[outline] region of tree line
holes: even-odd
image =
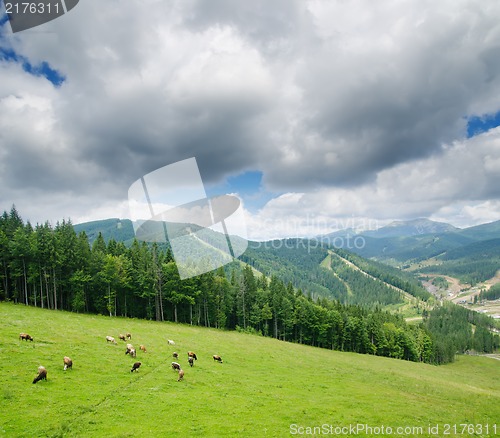
[[[500,283],[498,283],[492,286],[491,286],[489,290],[482,290],[479,295],[479,301],[488,300],[492,301],[496,300],[500,298]]]
[[[29,222],[25,224],[16,209],[0,216],[0,299],[50,309],[177,322],[222,329],[239,330],[325,348],[384,356],[431,363],[443,363],[452,359],[441,352],[441,345],[436,340],[432,324],[408,325],[402,317],[383,311],[379,308],[372,309],[327,298],[313,299],[310,293],[294,287],[291,282],[286,283],[275,275],[261,275],[248,265],[236,261],[226,267],[184,280],[180,279],[175,261],[169,248],[134,240],[130,246],[112,239],[106,242],[100,234],[91,245],[84,231],[76,234],[70,220],[59,222],[53,227],[47,222],[33,227]]]
[[[500,337],[492,332],[495,327],[494,320],[488,316],[454,304],[449,302],[445,302],[440,306],[435,308],[426,316],[425,325],[430,332],[434,335],[435,342],[436,362],[441,363],[451,362],[457,353],[465,353],[470,351],[474,351],[478,353],[491,353],[497,350],[500,346]]]

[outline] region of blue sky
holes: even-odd
[[[467,121],[467,135],[469,138],[482,133],[488,131],[493,128],[500,126],[500,111],[495,114],[488,114],[481,116],[476,116],[470,117]]]
[[[245,209],[249,210],[251,213],[255,213],[264,206],[268,202],[282,193],[274,193],[266,190],[262,183],[263,173],[260,171],[247,171],[237,175],[228,177],[224,183],[215,185],[206,185],[207,196],[211,197],[213,196],[231,193],[235,193],[243,200]]]
[[[25,57],[18,54],[13,50],[4,48],[0,46],[0,62],[10,62],[20,64],[25,72],[35,76],[41,76],[45,78],[55,86],[61,86],[65,79],[64,75],[51,67],[48,62],[44,61],[37,64],[33,64]]]

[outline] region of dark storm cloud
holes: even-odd
[[[302,89],[304,117],[293,148],[298,156],[288,164],[286,160],[287,149],[283,156],[283,167],[279,175],[269,173],[269,178],[277,185],[299,187],[303,183],[326,185],[355,185],[375,179],[378,172],[403,162],[441,153],[441,145],[465,137],[465,118],[484,104],[483,111],[487,111],[487,102],[493,90],[500,90],[500,69],[489,55],[498,49],[498,23],[478,7],[450,6],[444,9],[403,11],[397,18],[404,21],[404,26],[380,13],[389,11],[367,11],[363,23],[355,16],[350,16],[351,23],[339,23],[332,14],[330,36],[323,38],[323,44],[310,53],[304,52],[304,60],[297,73],[297,85]],[[315,145],[304,145],[303,140],[310,133],[316,133]]]

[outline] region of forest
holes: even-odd
[[[100,233],[91,245],[85,232],[76,233],[71,222],[64,220],[53,226],[47,222],[34,226],[24,222],[14,206],[9,212],[4,212],[0,218],[0,300],[51,309],[166,321],[230,330],[238,330],[319,347],[437,364],[452,361],[455,353],[474,348],[483,352],[492,352],[499,346],[498,337],[488,332],[488,322],[482,322],[472,334],[470,315],[456,315],[466,319],[469,331],[456,343],[454,328],[446,329],[450,318],[443,318],[441,313],[429,312],[423,324],[410,325],[400,316],[384,311],[378,306],[372,307],[346,303],[326,297],[312,298],[311,292],[294,287],[291,281],[286,282],[273,272],[260,273],[247,264],[236,261],[223,268],[181,281],[170,248],[135,240],[128,246],[111,238],[107,243]],[[359,282],[359,286],[368,295],[372,284]],[[345,269],[339,275],[347,279],[353,273]]]
[[[498,283],[492,286],[491,286],[489,290],[482,290],[479,295],[479,301],[488,300],[492,301],[500,299],[500,283]]]

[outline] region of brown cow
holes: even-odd
[[[197,359],[197,357],[195,353],[191,351],[188,351],[188,358],[191,357],[193,357],[196,361]]]
[[[213,357],[214,361],[218,361],[219,363],[223,363],[223,361],[221,357],[222,356],[217,355],[213,355]]]
[[[44,379],[47,380],[47,371],[44,366],[39,366],[38,369],[38,373],[37,375],[34,379],[32,383],[35,384],[39,381]]]
[[[172,365],[172,369],[176,370],[180,370],[181,369],[180,364],[176,362],[172,362],[171,367]]]
[[[181,369],[179,369],[178,376],[179,376],[177,381],[179,381],[183,380],[184,376],[184,371]]]
[[[19,337],[21,341],[22,340],[27,340],[25,341],[31,340],[29,341],[33,342],[33,337],[26,333],[20,333]]]
[[[131,368],[131,372],[138,370],[141,365],[141,362],[135,362],[133,365],[132,370]]]
[[[64,370],[67,370],[68,368],[72,368],[73,363],[71,358],[67,357],[65,357],[63,358],[64,364]]]

